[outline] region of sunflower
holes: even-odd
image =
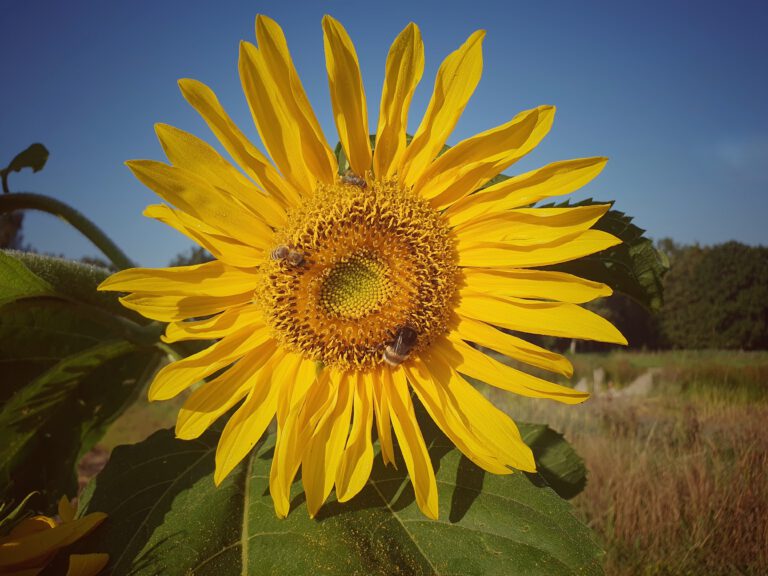
[[[80,518],[75,518],[76,508],[63,496],[58,503],[59,520],[42,515],[26,518],[13,527],[9,534],[0,539],[0,573],[8,575],[29,576],[41,572],[61,549],[67,547],[91,532],[106,518],[106,514],[98,512],[92,513]],[[69,556],[67,576],[93,576],[100,572],[108,562],[109,555],[101,553],[73,554]]]
[[[208,377],[214,377],[193,390],[178,413],[176,435],[192,440],[239,403],[218,440],[214,480],[218,485],[252,449],[275,417],[278,434],[268,483],[277,515],[288,515],[290,487],[300,467],[309,512],[313,517],[334,488],[337,500],[348,501],[366,485],[374,458],[372,434],[375,421],[383,462],[395,464],[395,438],[424,515],[438,517],[436,481],[429,454],[415,417],[412,391],[443,432],[479,467],[496,474],[535,470],[534,460],[512,420],[467,382],[466,376],[524,396],[579,403],[588,395],[515,369],[480,350],[479,346],[553,373],[572,375],[568,360],[505,331],[626,343],[612,324],[578,305],[612,292],[607,286],[566,274],[534,268],[586,256],[620,243],[616,237],[590,228],[608,209],[607,205],[564,208],[530,208],[538,200],[571,192],[597,176],[607,160],[599,157],[563,161],[489,185],[491,180],[537,145],[553,124],[554,106],[542,106],[522,112],[506,123],[443,149],[480,78],[484,31],[475,32],[440,65],[427,111],[411,139],[406,133],[409,105],[423,71],[424,55],[420,31],[412,22],[400,33],[389,50],[374,146],[369,133],[366,98],[354,46],[342,25],[327,15],[323,21],[325,55],[333,112],[343,154],[338,159],[326,141],[293,64],[283,32],[271,18],[256,17],[256,44],[240,43],[239,75],[257,130],[272,162],[241,133],[207,85],[186,78],[178,82],[184,97],[203,118],[240,170],[197,137],[161,123],[155,130],[171,164],[142,160],[127,163],[137,178],[169,203],[149,206],[144,214],[175,228],[208,250],[216,260],[201,265],[120,271],[105,281],[99,289],[127,292],[121,303],[151,319],[168,323],[164,341],[216,340],[214,345],[160,369],[149,390],[149,400],[166,400]]]

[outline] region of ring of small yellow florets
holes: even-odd
[[[441,217],[426,201],[399,187],[396,181],[372,182],[363,187],[341,181],[332,186],[320,185],[314,196],[289,214],[285,228],[276,232],[271,256],[262,267],[255,298],[261,305],[277,340],[288,349],[318,361],[343,368],[370,368],[382,362],[382,352],[402,327],[408,326],[418,334],[415,353],[446,332],[457,280],[456,251],[448,229]]]

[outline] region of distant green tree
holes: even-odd
[[[628,347],[632,349],[657,349],[663,347],[664,343],[661,331],[659,314],[655,313],[632,298],[622,293],[615,293],[609,297],[587,304],[587,308],[599,314],[615,325],[628,341]],[[579,343],[578,348],[583,351],[612,349],[617,346],[592,342],[588,343]]]
[[[205,249],[198,246],[193,246],[188,251],[177,254],[170,262],[170,266],[182,266],[199,264],[211,261],[215,258]]]
[[[663,331],[671,346],[678,348],[768,349],[768,248],[747,246],[736,241],[710,247],[690,246],[679,250],[672,259],[671,269],[665,280],[665,302],[661,317]]]

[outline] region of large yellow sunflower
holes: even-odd
[[[136,177],[170,204],[148,206],[145,214],[177,229],[211,252],[217,260],[206,264],[160,269],[130,269],[111,276],[99,289],[127,292],[122,304],[154,320],[168,322],[165,340],[218,339],[206,350],[162,368],[151,385],[149,400],[167,400],[210,375],[217,375],[191,392],[179,414],[175,433],[182,439],[194,439],[223,414],[242,401],[224,428],[217,448],[215,480],[219,484],[253,447],[275,416],[277,437],[269,484],[277,515],[288,515],[290,487],[300,467],[309,513],[314,516],[334,487],[338,501],[350,500],[367,482],[373,463],[372,427],[375,420],[383,461],[395,463],[393,430],[422,512],[433,519],[438,515],[436,482],[429,455],[414,415],[411,389],[443,432],[477,465],[496,474],[535,470],[534,460],[512,420],[486,400],[464,377],[471,377],[522,395],[578,404],[587,395],[513,369],[479,350],[474,344],[555,373],[572,375],[569,360],[501,330],[626,343],[611,323],[577,305],[611,293],[609,287],[566,274],[534,269],[601,251],[620,242],[608,233],[589,229],[609,208],[605,205],[570,208],[529,208],[536,201],[573,191],[593,179],[605,165],[605,157],[560,161],[482,189],[487,182],[535,147],[551,127],[555,107],[545,106],[522,112],[506,123],[463,141],[440,154],[481,76],[483,31],[476,32],[441,64],[427,110],[411,141],[406,135],[409,104],[423,71],[423,47],[418,27],[410,23],[394,42],[388,54],[374,150],[369,135],[366,100],[354,46],[341,24],[327,15],[323,20],[325,54],[334,118],[349,167],[340,167],[320,128],[292,62],[282,30],[271,18],[256,18],[257,44],[240,44],[239,75],[257,129],[272,163],[241,133],[207,86],[194,80],[180,80],[181,89],[241,170],[197,137],[170,126],[157,125],[157,135],[172,165],[151,161],[128,162]]]

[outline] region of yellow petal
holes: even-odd
[[[344,373],[333,377],[337,384],[332,384],[335,394],[333,401],[333,407],[328,409],[328,415],[318,427],[310,439],[302,461],[302,475],[310,517],[314,517],[329,495],[333,487],[348,435],[353,406],[354,388],[350,383],[348,374]]]
[[[583,232],[571,234],[539,245],[527,243],[520,246],[510,242],[482,242],[462,241],[458,242],[459,265],[467,267],[484,267],[499,268],[544,266],[568,261],[599,252],[621,243],[621,239],[602,231],[590,229]]]
[[[490,296],[463,290],[456,311],[461,315],[516,331],[567,338],[575,338],[627,345],[627,341],[612,324],[600,316],[577,305],[566,303],[538,301],[510,297]]]
[[[415,497],[419,509],[428,517],[436,520],[438,516],[438,495],[435,475],[427,448],[417,422],[404,371],[399,368],[392,372],[392,385],[390,398],[392,424],[414,489]]]
[[[214,379],[205,383],[190,394],[180,409],[177,418],[175,430],[177,437],[186,440],[197,438],[222,415],[246,396],[255,386],[262,385],[265,375],[261,373],[263,366],[271,360],[277,348],[274,340],[269,340],[247,354],[231,367]]]
[[[297,459],[301,457],[301,452],[297,449],[299,444],[298,437],[300,430],[296,423],[298,409],[290,412],[277,435],[276,444],[271,466],[269,486],[274,508],[277,516],[281,518],[286,518],[290,510],[290,489],[298,469],[300,463]]]
[[[290,499],[291,485],[297,473],[308,442],[313,431],[306,424],[307,419],[304,415],[304,407],[308,392],[318,377],[318,370],[314,361],[305,359],[297,354],[288,354],[285,370],[281,372],[275,371],[274,377],[279,382],[285,382],[278,394],[277,405],[277,438],[275,442],[275,452],[272,458],[272,467],[269,474],[269,489],[277,515],[284,518],[290,509]]]
[[[391,179],[395,174],[401,158],[406,148],[406,135],[408,112],[413,94],[422,76],[424,67],[424,50],[419,28],[413,23],[409,23],[393,42],[387,58],[373,161],[374,173],[379,180]]]
[[[525,340],[498,330],[488,324],[459,315],[456,324],[456,334],[464,340],[470,341],[480,346],[491,349],[521,362],[563,375],[570,378],[573,374],[573,367],[570,361],[565,357],[530,343]]]
[[[554,117],[555,108],[551,106],[542,106],[520,113],[507,123],[462,141],[448,150],[431,164],[418,179],[414,187],[415,191],[424,197],[432,199],[432,205],[441,210],[474,191],[532,150],[550,130]]]
[[[338,502],[346,502],[362,490],[370,475],[373,463],[374,454],[371,436],[373,420],[373,396],[371,379],[358,372],[356,385],[354,389],[354,411],[352,425],[347,443],[336,476],[336,490]]]
[[[567,273],[550,271],[521,269],[499,270],[480,268],[463,268],[462,273],[462,285],[471,291],[480,293],[576,303],[585,303],[600,297],[611,296],[612,289],[604,284],[587,280]]]
[[[228,152],[250,177],[263,189],[287,205],[296,205],[299,201],[300,195],[278,172],[255,146],[243,135],[224,110],[212,90],[202,83],[192,79],[183,79],[179,81],[179,86],[185,99],[192,105],[206,122]]]
[[[260,50],[248,42],[241,42],[240,47],[239,69],[242,86],[248,102],[254,122],[265,146],[275,164],[289,183],[304,196],[310,194],[315,189],[316,177],[311,172],[302,155],[302,127],[291,114],[267,68]]]
[[[178,321],[194,317],[201,317],[216,314],[228,308],[242,305],[252,300],[252,290],[239,295],[222,297],[166,295],[157,296],[144,293],[135,293],[118,299],[124,306],[138,312],[147,318],[164,322]]]
[[[17,538],[12,536],[3,538],[0,542],[0,568],[11,567],[43,558],[61,548],[69,545],[81,538],[93,530],[106,518],[106,514],[98,512],[72,521],[60,524],[54,527]]]
[[[76,509],[66,496],[62,496],[58,502],[58,513],[60,518],[62,522],[68,522],[72,521],[75,517]]]
[[[508,242],[518,245],[535,245],[557,240],[565,236],[589,229],[610,209],[611,204],[603,204],[568,208],[537,208],[512,210],[475,219],[454,229],[454,233],[460,241],[465,240],[472,242]]]
[[[230,418],[223,430],[216,451],[214,481],[217,487],[231,471],[253,448],[263,434],[276,413],[278,392],[283,383],[274,379],[273,371],[285,363],[285,356],[279,352],[274,354],[258,372],[246,400]]]
[[[282,389],[278,399],[278,405],[277,416],[278,424],[282,423],[291,409],[302,401],[310,385],[314,381],[317,374],[317,366],[315,362],[310,360],[304,359],[301,355],[292,353],[288,355],[285,365],[285,373],[281,376],[286,382]]]
[[[374,400],[374,409],[377,428],[382,457],[384,464],[391,464],[396,468],[396,462],[392,440],[391,419],[390,414],[391,410],[389,397],[393,386],[392,381],[391,371],[387,369],[382,369],[372,373],[366,373],[365,377],[371,377]]]
[[[109,560],[109,555],[105,553],[92,553],[90,554],[74,554],[70,555],[68,569],[66,576],[94,576],[100,572],[107,564]]]
[[[309,171],[318,180],[327,184],[333,184],[338,170],[337,161],[324,136],[303,88],[300,78],[295,68],[282,30],[275,21],[263,15],[258,15],[256,21],[256,35],[259,49],[263,57],[264,64],[273,80],[272,85],[278,92],[294,122],[299,126],[301,135],[301,150],[304,161]]]
[[[58,524],[54,519],[43,515],[38,515],[28,518],[26,518],[14,526],[10,532],[9,536],[14,539],[18,539],[35,533],[44,531],[57,526]],[[0,541],[6,540],[6,538],[2,538]]]
[[[543,167],[503,181],[464,198],[451,205],[444,213],[452,227],[486,214],[500,212],[532,204],[546,198],[570,193],[584,186],[597,176],[605,166],[608,158],[594,157],[555,162]]]
[[[288,411],[287,415],[280,417],[280,397],[278,401],[278,426],[276,442],[270,474],[270,491],[276,512],[279,517],[287,516],[290,506],[290,488],[297,473],[309,439],[312,431],[302,424],[304,419],[299,418],[302,412],[302,403],[308,390],[317,378],[317,373],[314,367],[314,362],[300,359],[294,370],[286,374],[288,385],[286,389],[290,386],[291,394],[287,403]]]
[[[135,160],[126,163],[138,179],[165,200],[223,233],[249,245],[268,247],[272,236],[272,230],[262,220],[245,210],[227,195],[188,171],[158,162],[146,160]]]
[[[484,449],[489,450],[496,460],[503,465],[530,472],[534,472],[536,468],[532,452],[522,439],[517,427],[509,416],[498,409],[486,398],[472,386],[463,379],[449,363],[438,355],[431,355],[428,361],[431,374],[434,382],[442,384],[449,392],[462,412],[466,415],[469,425],[468,430],[464,434],[465,439],[470,433],[478,439]]]
[[[459,450],[478,466],[490,472],[497,474],[508,474],[512,472],[496,456],[492,451],[492,446],[487,445],[473,432],[473,428],[462,407],[460,407],[449,382],[435,380],[424,362],[418,358],[414,358],[404,367],[411,385],[430,416],[447,437],[456,445]]]
[[[270,339],[269,329],[253,329],[247,327],[226,337],[205,349],[197,353],[167,365],[157,373],[150,387],[148,395],[150,401],[164,400],[172,398],[193,384],[223,368],[228,366],[255,348],[261,345]]]
[[[263,312],[255,305],[248,303],[246,305],[230,308],[218,315],[201,320],[172,322],[167,325],[165,335],[160,338],[165,342],[170,343],[193,339],[218,339],[235,332],[247,326],[251,326],[254,330],[264,328]]]
[[[334,117],[340,141],[353,171],[363,177],[371,168],[371,154],[366,99],[355,48],[345,29],[337,20],[327,15],[322,20],[324,36],[325,58]]]
[[[482,68],[482,59],[481,44],[485,35],[485,31],[475,31],[463,45],[444,60],[438,71],[432,96],[425,115],[403,157],[398,171],[401,183],[408,186],[413,184],[443,148],[480,79]]]
[[[214,148],[195,136],[177,128],[164,124],[155,124],[155,131],[168,158],[173,165],[191,172],[217,188],[225,192],[238,201],[246,208],[266,222],[274,225],[285,223],[285,210],[281,203],[261,191],[221,156]]]
[[[260,265],[264,259],[264,248],[247,245],[237,240],[223,235],[213,228],[206,225],[199,220],[179,210],[175,210],[165,204],[149,205],[144,211],[143,215],[157,220],[177,230],[188,237],[207,250],[217,259],[231,266],[249,268]]]
[[[580,403],[588,398],[589,394],[577,391],[571,388],[555,384],[512,368],[495,360],[489,356],[475,349],[451,334],[448,339],[443,338],[434,345],[434,355],[442,358],[455,370],[469,377],[478,379],[488,384],[526,397],[545,398],[568,404]]]
[[[239,295],[253,290],[256,285],[256,271],[245,271],[235,268],[231,268],[218,261],[210,261],[202,264],[164,268],[132,268],[115,273],[100,284],[97,290],[104,290],[126,292],[139,292],[158,295],[201,296],[222,297]]]

